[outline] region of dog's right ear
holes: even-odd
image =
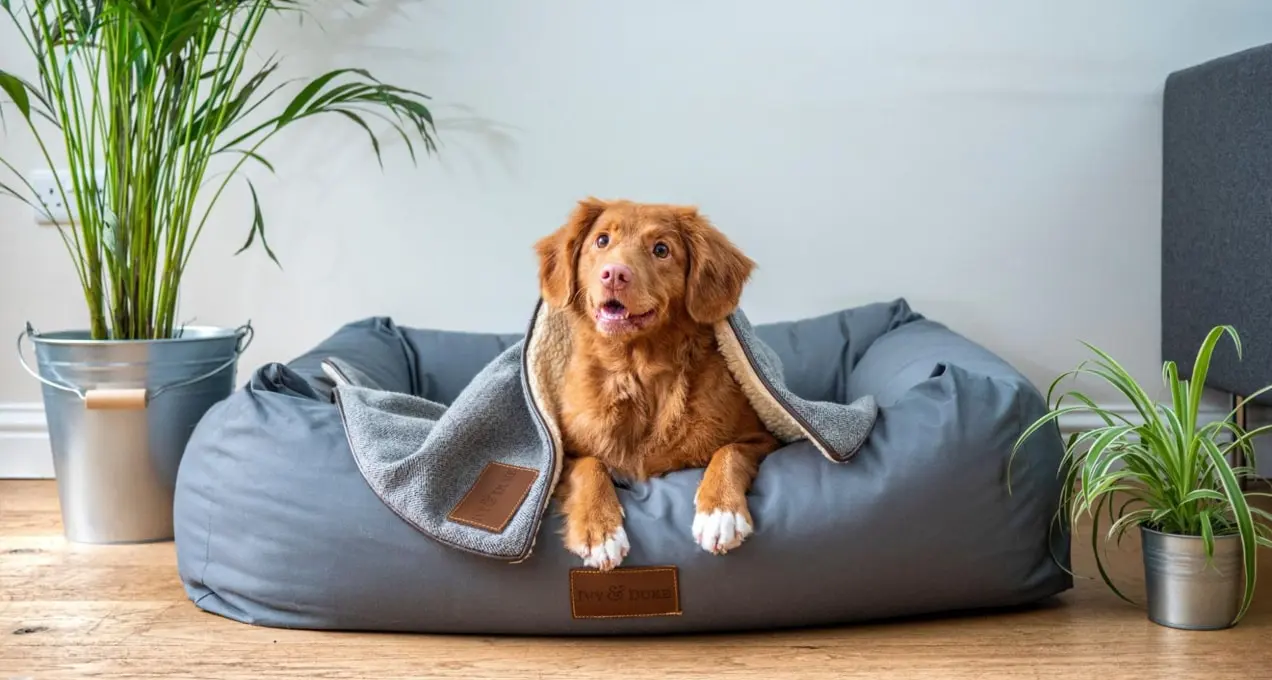
[[[728,317],[737,308],[745,284],[755,267],[755,263],[733,244],[693,206],[678,208],[679,222],[689,255],[685,302],[687,311],[692,319],[703,324],[714,324]]]
[[[539,261],[539,273],[541,294],[547,304],[556,308],[566,308],[576,292],[576,268],[583,241],[597,220],[608,206],[604,201],[590,197],[579,202],[565,223],[553,233],[539,240],[535,245]]]

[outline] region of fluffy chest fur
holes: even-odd
[[[562,397],[561,425],[568,454],[597,457],[614,476],[638,480],[684,468],[705,466],[716,449],[736,440],[739,433],[759,428],[758,418],[730,372],[708,328],[672,342],[665,337],[659,342],[614,346],[601,339],[581,339],[567,366]]]

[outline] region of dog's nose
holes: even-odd
[[[609,289],[618,290],[625,288],[632,281],[632,272],[630,268],[621,264],[611,263],[603,266],[600,273],[600,278],[603,284]]]

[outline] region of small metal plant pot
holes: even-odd
[[[65,536],[71,542],[107,544],[170,540],[173,536],[173,493],[179,465],[189,436],[206,411],[233,391],[238,358],[252,340],[251,324],[238,328],[185,327],[173,338],[153,340],[91,340],[88,331],[37,333],[29,324],[18,340],[18,358],[24,368],[43,385],[43,396]],[[28,338],[35,347],[38,371],[31,368],[23,357],[23,341]]]
[[[1166,627],[1188,630],[1219,630],[1231,627],[1240,609],[1244,580],[1242,544],[1238,535],[1215,536],[1213,557],[1207,558],[1202,537],[1163,533],[1140,526],[1143,557],[1148,617],[1153,622]]]

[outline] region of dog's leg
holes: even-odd
[[[629,544],[622,522],[624,514],[613,483],[606,468],[598,459],[591,457],[573,458],[567,473],[567,487],[564,502],[566,548],[583,559],[586,566],[606,571],[617,567],[628,554]]]
[[[695,495],[696,512],[692,529],[695,542],[705,550],[714,554],[722,554],[739,546],[752,533],[754,525],[747,504],[746,495],[764,457],[778,447],[778,442],[767,433],[761,433],[722,447],[713,453]]]

